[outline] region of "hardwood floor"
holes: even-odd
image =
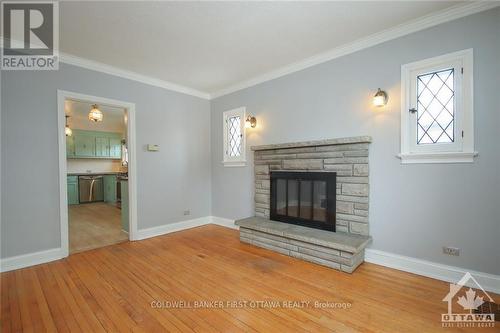
[[[440,322],[442,313],[446,312],[446,305],[442,300],[450,288],[447,283],[366,263],[351,275],[238,242],[238,231],[213,225],[200,227],[138,242],[128,242],[76,254],[59,261],[1,274],[1,323],[3,332],[73,331],[78,332],[191,332],[445,332],[466,332],[474,329],[443,329]],[[314,301],[352,304],[348,309],[314,308]],[[311,301],[309,306],[284,308],[288,301]],[[474,331],[493,332],[496,328],[481,328]],[[228,307],[226,302],[238,302],[240,307]],[[271,301],[280,301],[280,307],[273,309]],[[213,308],[199,307],[203,300]],[[500,301],[499,295],[492,295],[496,302]],[[266,300],[270,303],[256,303]]]
[[[121,221],[121,213],[120,209],[113,205],[101,202],[90,203],[75,205],[70,205],[68,210],[69,218],[69,249],[71,254],[123,242],[128,240],[128,234],[122,230]]]

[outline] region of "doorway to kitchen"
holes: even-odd
[[[58,91],[59,151],[61,234],[61,246],[65,256],[76,253],[134,239],[137,231],[136,216],[135,163],[135,105],[131,103],[99,97],[64,91]]]

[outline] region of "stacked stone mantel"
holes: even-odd
[[[270,172],[279,170],[296,171],[337,172],[336,231],[365,236],[369,235],[369,146],[372,137],[366,136],[354,137],[324,140],[256,146],[251,148],[254,152],[255,176],[255,214],[260,217],[269,218],[270,214]]]

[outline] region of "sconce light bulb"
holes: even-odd
[[[248,116],[245,121],[245,128],[255,128],[256,126],[257,121],[255,117],[251,116]]]
[[[379,88],[373,99],[373,102],[374,106],[379,107],[386,105],[387,101],[387,94]]]

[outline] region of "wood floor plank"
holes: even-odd
[[[0,274],[1,293],[1,332],[8,332],[268,332],[475,332],[473,328],[455,328],[448,330],[441,328],[441,314],[447,310],[442,299],[450,289],[448,283],[371,264],[364,263],[351,275],[239,242],[238,231],[212,225],[208,225],[137,242],[127,242],[76,254],[59,261],[20,270]],[[332,301],[352,305],[347,309],[318,308],[313,306],[283,307],[284,301]],[[228,307],[225,302],[280,302],[281,306]],[[199,306],[203,300],[208,305],[223,302],[226,306]],[[499,332],[497,328],[481,328],[481,332]],[[181,301],[190,306],[173,306]],[[499,303],[500,295],[490,294]]]
[[[9,282],[8,275],[13,273],[6,273],[6,277],[0,280],[1,303],[2,301],[1,308],[0,326],[2,332],[9,332],[13,330],[12,328],[11,307],[9,300],[9,289],[14,287],[9,286]]]
[[[22,271],[16,271],[15,275],[17,287],[17,296],[19,300],[19,305],[21,316],[22,327],[24,332],[35,332],[32,317],[36,315],[35,311],[32,312],[30,308],[29,292],[27,290],[27,285],[24,280],[25,273],[24,275]]]
[[[29,275],[31,282],[33,285],[33,293],[36,298],[45,330],[49,332],[54,332],[57,330],[48,305],[47,301],[44,296],[40,282],[36,273],[36,269],[31,269],[33,270],[29,270]]]
[[[83,254],[86,258],[88,263],[93,266],[108,283],[112,284],[114,289],[125,299],[133,299],[149,304],[154,300],[145,293],[144,290],[138,287],[133,280],[128,279],[125,272],[119,267],[114,266],[113,262],[104,260],[108,258],[106,254],[102,253],[98,254],[94,252],[90,252]],[[161,316],[159,321],[152,313],[154,313],[150,307],[143,307],[141,312],[136,313],[134,320],[139,324],[148,325],[143,328],[150,331],[177,331],[176,326],[166,320],[160,320],[164,318]]]
[[[136,328],[136,324],[131,317],[127,302],[114,292],[113,288],[105,281],[101,279],[97,271],[88,268],[88,264],[82,256],[81,260],[68,260],[69,263],[72,269],[80,278],[82,282],[99,305],[101,309],[111,320],[120,332],[127,331],[132,328]]]
[[[69,332],[69,328],[67,326],[63,317],[63,310],[60,309],[56,300],[58,296],[57,289],[52,288],[51,281],[47,279],[44,270],[48,266],[42,265],[37,267],[36,268],[36,275],[43,295],[50,313],[51,318],[58,332]]]
[[[237,276],[240,272],[231,272],[231,276],[236,276],[235,279],[227,276],[227,270],[220,270],[223,275],[217,278],[217,269],[221,267],[225,267],[224,263],[220,262],[215,265],[211,264],[207,264],[197,256],[195,250],[189,257],[189,259],[182,262],[175,262],[176,258],[172,257],[173,263],[177,270],[184,265],[186,265],[184,274],[189,271],[190,267],[195,267],[207,273],[202,283],[208,286],[210,289],[209,295],[204,295],[205,297],[213,295],[216,289],[218,298],[227,299],[235,298],[235,288],[238,292],[236,296],[259,300],[263,299],[260,288],[253,287],[261,281],[255,280],[247,284],[239,284],[246,278],[243,276]],[[282,312],[276,313],[276,311],[269,310],[260,314],[260,322],[276,322],[278,318],[275,318],[276,314],[279,317],[288,314]],[[297,326],[298,323],[294,323],[295,319],[292,315],[285,320],[286,326],[282,329],[290,329]],[[178,243],[179,248],[177,250],[184,253],[189,253],[189,249]],[[221,287],[219,282],[223,279],[226,284],[231,286],[231,289],[225,288],[223,284]],[[275,294],[280,295],[282,299],[286,299],[286,293],[277,291]],[[188,283],[195,284],[199,282],[194,278]],[[318,327],[312,327],[315,332],[322,329]],[[172,248],[175,244],[170,243],[168,247]],[[306,327],[301,327],[306,331]],[[252,275],[252,272],[246,272]],[[221,292],[226,291],[225,294]],[[183,274],[183,272],[178,273]]]

